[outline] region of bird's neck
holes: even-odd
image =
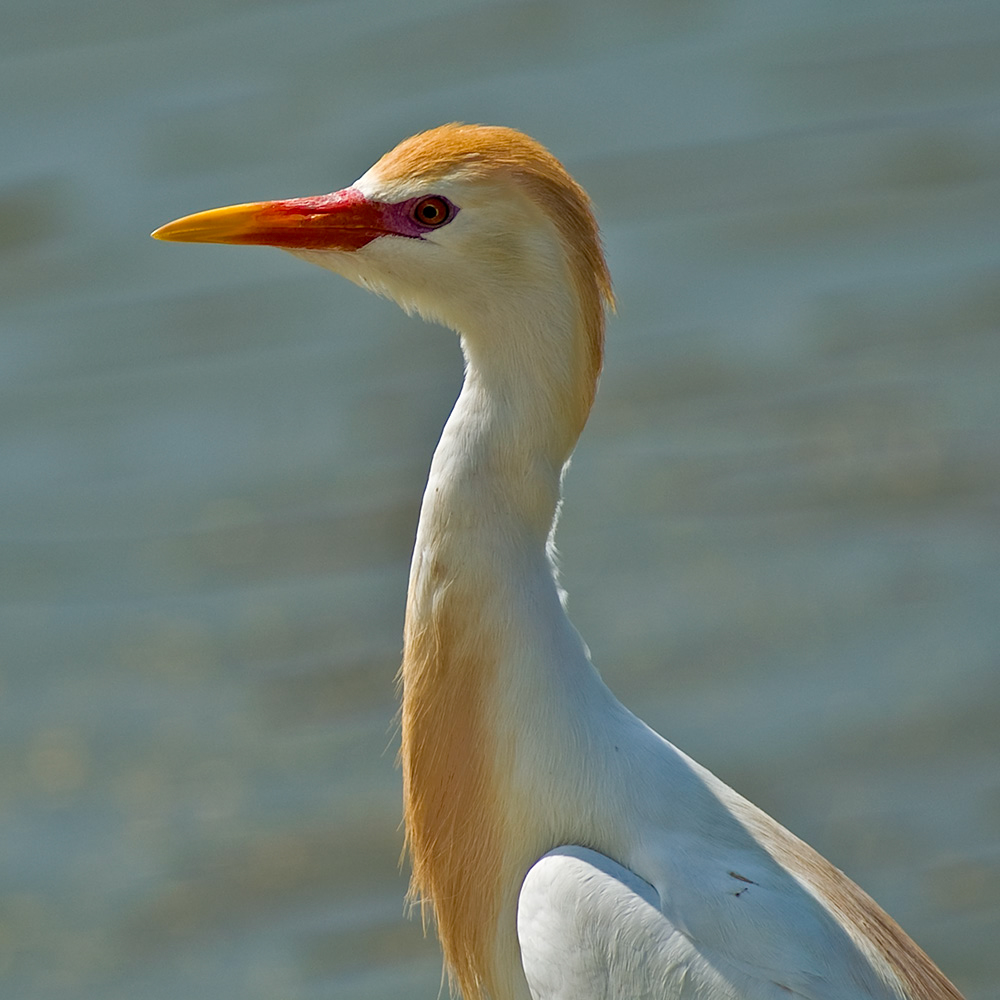
[[[581,648],[563,656],[566,635],[575,636],[563,613],[548,549],[560,497],[560,477],[584,422],[595,388],[596,370],[573,315],[536,316],[507,331],[492,328],[489,338],[463,334],[468,369],[464,386],[435,453],[420,516],[409,586],[403,667],[402,759],[407,837],[413,868],[412,893],[433,911],[448,966],[468,1000],[505,992],[491,977],[501,912],[510,902],[511,865],[520,864],[515,839],[533,836],[515,816],[510,718],[518,715],[517,692],[537,699],[539,675],[565,668],[562,659],[586,658]],[[531,339],[548,345],[549,351],[529,350]],[[510,938],[513,943],[513,915],[505,912]]]

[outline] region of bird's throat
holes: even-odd
[[[526,321],[510,331],[512,339],[552,337],[552,324],[564,326],[548,352],[517,351],[515,344],[462,337],[468,365],[465,383],[434,456],[423,502],[411,568],[402,669],[401,758],[407,843],[412,863],[411,895],[433,914],[450,973],[466,1000],[511,995],[510,985],[496,981],[506,968],[518,968],[513,909],[528,855],[546,850],[544,831],[529,829],[519,814],[517,789],[511,786],[512,754],[510,692],[519,687],[519,675],[545,661],[546,626],[563,614],[547,550],[559,503],[562,472],[588,414],[598,377],[586,325],[550,315],[548,329],[532,329]],[[549,611],[534,631],[523,627],[541,605]]]

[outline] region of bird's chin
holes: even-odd
[[[346,251],[322,249],[283,248],[282,249],[296,257],[334,273],[365,289],[381,295],[389,295],[371,276],[371,269],[365,266],[365,262],[362,258],[363,251]]]
[[[395,301],[407,314],[418,314],[426,320],[449,327],[453,326],[448,317],[442,314],[441,304],[426,286],[422,287],[407,281],[398,273],[393,274],[389,280],[384,262],[375,267],[366,257],[366,248],[354,251],[347,251],[282,248],[296,257],[335,273],[370,292]]]
[[[346,251],[323,249],[279,247],[286,252],[296,257],[353,280],[351,271],[357,269],[356,262],[351,259],[355,257],[356,251]]]

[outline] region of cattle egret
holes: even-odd
[[[274,245],[316,263],[458,332],[466,362],[465,381],[433,457],[419,520],[409,582],[402,667],[401,760],[407,847],[412,861],[412,897],[433,920],[452,982],[468,1000],[787,1000],[962,1000],[957,991],[923,952],[871,898],[816,852],[640,721],[610,694],[566,614],[554,564],[553,536],[564,470],[591,408],[601,367],[605,312],[612,303],[611,284],[589,198],[554,157],[531,138],[508,128],[450,124],[413,136],[388,153],[348,188],[328,195],[239,205],[187,216],[152,234],[173,241]]]

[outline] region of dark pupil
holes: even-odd
[[[444,214],[442,206],[436,201],[429,200],[423,203],[419,208],[419,215],[422,221],[429,224],[440,222]]]

